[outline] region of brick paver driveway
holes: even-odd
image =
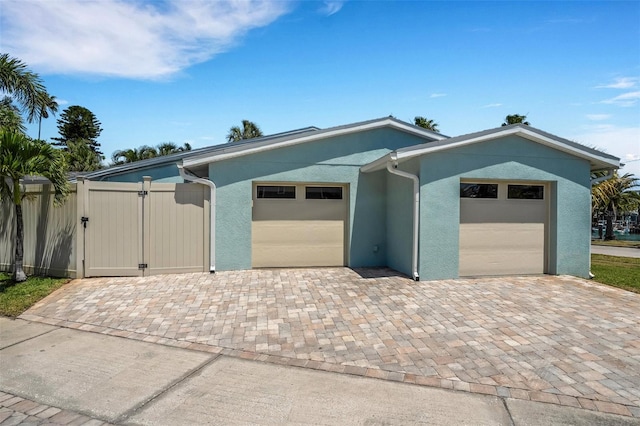
[[[266,361],[517,398],[536,400],[640,417],[640,295],[575,278],[550,276],[414,282],[389,270],[352,270],[345,268],[263,270],[158,276],[143,278],[109,278],[78,280],[58,291],[25,313],[22,318],[104,333]]]

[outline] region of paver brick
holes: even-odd
[[[56,292],[21,316],[26,319],[155,343],[308,368],[352,374],[383,376],[388,380],[401,380],[413,383],[564,404],[598,410],[595,401],[612,410],[629,401],[628,415],[635,415],[640,404],[640,373],[637,362],[640,355],[640,295],[570,276],[507,277],[416,282],[389,269],[305,268],[301,269],[268,269],[144,277],[84,279],[73,281],[64,293]],[[0,406],[7,402],[0,394]]]

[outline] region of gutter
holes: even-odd
[[[613,169],[608,169],[608,174],[604,176],[594,179],[591,180],[591,186],[602,182],[608,180],[612,178],[614,174],[616,169],[611,168]]]
[[[419,179],[416,175],[397,169],[398,166],[396,153],[391,153],[390,159],[385,166],[390,173],[409,179],[413,181],[414,202],[413,223],[413,237],[412,260],[412,273],[414,281],[419,281],[418,264],[418,248],[419,226],[419,214],[420,192]]]
[[[594,179],[591,180],[591,187],[594,185],[610,179],[614,176],[616,169],[610,168],[612,169],[608,169],[608,171],[607,175]],[[592,279],[596,276],[591,272],[591,245],[590,243],[589,258],[589,278]]]
[[[187,172],[182,165],[177,165],[180,175],[184,180],[209,186],[210,190],[210,248],[210,273],[215,273],[215,232],[216,220],[215,222],[216,214],[216,186],[214,182],[208,179],[198,177]]]

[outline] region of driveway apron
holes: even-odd
[[[640,295],[569,276],[511,277],[415,282],[388,269],[317,268],[260,270],[157,276],[142,278],[107,278],[76,280],[48,297],[22,315],[23,319],[251,359],[493,395],[565,405],[640,418]]]

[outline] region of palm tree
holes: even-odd
[[[0,130],[11,131],[24,134],[26,131],[19,108],[13,104],[11,97],[5,96],[0,102]]]
[[[505,122],[500,126],[504,126],[522,123],[520,124],[530,125],[530,123],[526,120],[527,116],[525,115],[514,114],[512,115],[507,115],[505,118]]]
[[[179,147],[174,143],[170,142],[166,142],[158,145],[156,149],[157,149],[157,155],[160,156],[168,155],[180,152],[191,151],[191,145],[185,142],[183,146]]]
[[[416,116],[414,119],[414,124],[417,126],[439,133],[439,130],[437,129],[438,125],[434,120],[425,118],[425,117],[420,116]]]
[[[227,142],[235,142],[246,139],[250,139],[259,137],[263,136],[263,134],[259,127],[254,123],[248,120],[242,120],[242,130],[240,127],[236,126],[231,127],[227,136]]]
[[[22,209],[22,201],[24,197],[20,181],[26,176],[33,175],[43,176],[49,180],[54,187],[56,204],[61,204],[68,194],[70,190],[66,175],[67,168],[63,153],[45,142],[38,140],[31,140],[23,134],[9,131],[0,131],[0,196],[2,200],[12,200],[15,207],[16,227],[16,235],[13,280],[17,282],[26,281],[26,276],[23,270],[24,240],[24,229]]]
[[[192,147],[189,143],[184,143],[184,145],[180,147],[173,143],[169,142],[159,144],[157,147],[153,147],[146,145],[144,145],[138,148],[123,150],[118,150],[113,153],[112,160],[114,165],[119,165],[161,156],[169,155],[180,152],[191,151]]]
[[[158,151],[153,147],[147,145],[143,145],[142,147],[124,150],[119,150],[115,151],[112,155],[112,160],[114,165],[119,165],[138,161],[158,157]]]
[[[611,179],[596,184],[592,189],[592,208],[595,213],[604,213],[606,218],[606,223],[605,240],[611,240],[615,239],[615,235],[613,231],[613,224],[616,220],[619,212],[628,212],[636,210],[640,207],[640,193],[631,190],[634,188],[640,186],[640,180],[633,175],[628,173],[620,177],[616,172]]]
[[[48,100],[46,106],[41,109],[40,114],[38,118],[39,119],[38,128],[38,139],[42,138],[41,137],[41,128],[42,118],[46,119],[49,118],[49,112],[54,115],[58,110],[59,105],[56,100],[55,96],[48,96]]]
[[[32,72],[28,70],[26,64],[19,60],[6,54],[0,54],[0,92],[4,92],[9,95],[20,105],[27,115],[27,121],[31,123],[42,114],[42,111],[48,109],[52,98],[47,92],[38,74]]]

